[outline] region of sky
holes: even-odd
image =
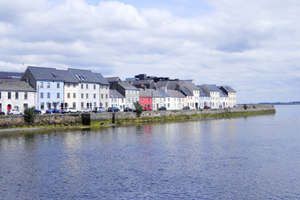
[[[144,1],[138,0],[110,1],[88,0],[12,0],[8,1],[0,1],[0,71],[24,72],[27,66],[53,67],[59,69],[75,68],[86,69],[101,73],[106,77],[118,76],[123,80],[138,74],[145,74],[153,76],[161,76],[186,80],[193,79],[196,85],[207,84],[228,85],[237,91],[237,103],[278,102],[300,101],[300,31],[299,20],[300,0],[294,0],[229,0],[160,0]]]

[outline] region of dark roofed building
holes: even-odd
[[[24,74],[24,72],[0,72],[0,80],[6,80],[11,81],[9,80],[16,81],[20,81],[22,77]]]

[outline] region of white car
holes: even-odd
[[[22,115],[24,114],[20,111],[15,109],[12,109],[8,110],[7,114],[10,115]]]
[[[62,112],[63,113],[75,113],[79,112],[77,109],[73,108],[65,108],[67,109],[63,109]]]
[[[87,108],[84,109],[80,111],[83,112],[87,113],[91,112],[91,109]]]

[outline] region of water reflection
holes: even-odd
[[[299,145],[300,139],[298,131],[300,127],[295,118],[300,117],[297,113],[288,114],[284,111],[282,116],[279,111],[274,115],[252,116],[245,118],[227,118],[181,121],[170,123],[155,123],[88,130],[64,131],[53,130],[49,132],[33,133],[24,133],[0,135],[0,199],[84,199],[88,198],[105,199],[173,199],[177,198],[188,199],[258,199],[299,198],[299,191],[300,171],[298,167],[300,160],[299,154],[300,150]],[[283,118],[287,123],[279,124]]]

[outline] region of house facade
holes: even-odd
[[[226,95],[227,93],[228,99],[228,101],[229,107],[233,107],[236,106],[237,102],[236,101],[236,92],[232,87],[228,86],[221,86],[219,87]]]
[[[220,100],[220,92],[219,88],[215,85],[209,84],[205,84],[204,83],[203,88],[208,94],[209,92],[210,98],[210,107],[214,109],[220,108],[218,107],[221,105]]]
[[[11,109],[13,109],[18,110],[23,112],[28,108],[35,106],[34,101],[35,103],[36,94],[35,90],[27,83],[23,81],[12,81],[0,80],[0,110],[6,113]]]
[[[109,92],[109,107],[113,107],[118,108],[121,110],[119,111],[124,111],[124,110],[126,106],[126,98],[120,93],[116,90],[114,90],[110,89]]]

